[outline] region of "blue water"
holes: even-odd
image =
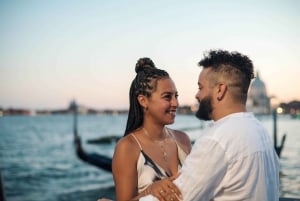
[[[3,181],[7,201],[56,201],[71,200],[94,201],[101,197],[114,198],[114,192],[112,174],[85,163],[80,160],[76,157],[73,145],[73,116],[69,115],[55,115],[53,116],[10,116],[0,117],[0,169]],[[281,156],[281,197],[300,197],[300,120],[291,119],[287,116],[278,116],[278,141],[280,141],[282,135],[286,132],[287,136],[286,143]],[[112,156],[113,150],[115,144],[97,145],[86,144],[86,140],[111,135],[121,135],[124,131],[126,120],[126,115],[83,115],[78,117],[78,130],[79,134],[82,138],[84,148],[88,151]],[[169,127],[183,129],[194,139],[205,125],[200,122],[192,115],[178,115],[175,124]],[[265,117],[260,119],[272,135],[273,130],[272,117]]]

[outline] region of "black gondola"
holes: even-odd
[[[112,158],[111,158],[107,156],[96,153],[88,153],[83,149],[80,136],[78,135],[77,128],[77,105],[75,101],[73,101],[71,105],[70,109],[72,109],[74,113],[74,124],[73,129],[74,139],[74,143],[77,156],[83,161],[102,169],[111,172],[112,170]]]

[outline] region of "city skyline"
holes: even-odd
[[[225,49],[231,51],[238,51],[249,56],[266,87],[268,95],[276,97],[278,102],[287,102],[300,99],[300,78],[300,28],[299,24],[300,18],[300,2],[295,0],[279,1],[245,1],[241,2],[232,0],[220,3],[216,1],[164,1],[160,2],[150,1],[134,1],[130,0],[105,2],[101,1],[40,1],[27,0],[23,1],[0,1],[0,23],[2,28],[0,32],[0,80],[0,107],[7,108],[50,109],[67,107],[71,100],[75,99],[79,103],[92,108],[101,109],[109,108],[116,109],[127,109],[129,104],[128,92],[130,84],[135,75],[134,68],[136,61],[141,57],[150,57],[158,67],[168,71],[175,82],[179,93],[179,101],[181,105],[192,105],[196,103],[195,97],[198,75],[201,69],[197,65],[204,52],[210,49]]]

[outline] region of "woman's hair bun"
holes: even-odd
[[[135,68],[135,72],[138,73],[142,71],[145,71],[147,69],[152,69],[156,68],[154,63],[153,62],[150,58],[144,57],[145,58],[140,58],[137,62]]]

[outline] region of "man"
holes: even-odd
[[[174,182],[178,187],[182,194],[184,200],[223,201],[227,200],[234,201],[242,200],[247,201],[272,201],[279,200],[279,159],[274,149],[273,144],[267,131],[255,117],[252,113],[246,112],[246,103],[248,90],[251,80],[254,76],[252,62],[248,57],[237,52],[231,52],[221,50],[211,51],[198,63],[203,68],[199,76],[198,83],[199,89],[195,97],[199,102],[199,108],[196,115],[199,119],[206,120],[213,120],[212,125],[207,128],[196,141],[189,156],[185,160],[179,176]],[[140,200],[156,200],[155,196],[148,195]],[[172,198],[170,192],[160,192]]]

